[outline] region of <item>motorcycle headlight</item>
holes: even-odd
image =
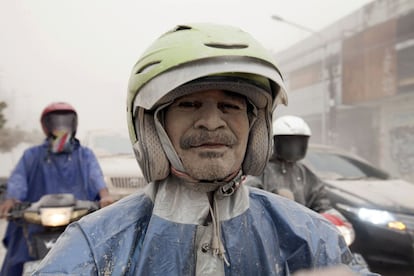
[[[71,215],[73,211],[73,207],[49,207],[45,208],[40,208],[40,213],[41,221],[42,225],[47,226],[55,227],[59,226],[63,226],[69,224],[71,219]]]

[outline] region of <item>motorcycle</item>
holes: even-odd
[[[330,209],[320,214],[322,215],[322,216],[336,226],[337,229],[344,239],[348,247],[352,244],[355,239],[355,232],[352,225],[349,222],[340,212],[335,209]]]
[[[352,244],[355,239],[355,232],[353,227],[344,216],[335,209],[331,209],[326,212],[321,214],[324,217],[333,224],[335,225],[338,231],[343,237],[348,247]],[[352,252],[353,256],[353,264],[355,264],[369,269],[368,264],[362,255],[356,252]]]
[[[75,199],[74,194],[49,194],[41,197],[40,200],[34,203],[20,203],[9,212],[8,219],[16,222],[22,225],[25,238],[29,251],[29,255],[35,260],[26,262],[23,269],[23,275],[31,275],[35,268],[46,255],[53,246],[58,238],[70,223],[77,220],[86,215],[99,209],[98,202]],[[39,225],[42,230],[33,234],[29,235],[28,225]]]

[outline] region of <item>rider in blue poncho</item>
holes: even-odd
[[[101,169],[93,152],[89,149],[80,145],[79,141],[75,137],[77,126],[77,113],[71,105],[59,102],[48,105],[41,114],[41,125],[47,137],[45,141],[40,145],[32,147],[26,150],[13,171],[8,180],[6,199],[0,206],[0,216],[6,217],[10,209],[18,202],[37,202],[44,194],[73,193],[77,199],[86,200],[101,200],[101,206],[105,206],[112,202],[104,181]],[[12,221],[8,225],[3,242],[7,250],[0,275],[21,275],[24,262],[32,259],[29,255],[27,241],[24,236],[23,227]],[[41,226],[29,225],[28,230],[28,235],[41,230]]]
[[[178,26],[160,37],[141,57],[134,67],[130,78],[127,108],[129,131],[136,157],[148,183],[145,189],[85,217],[69,226],[39,266],[34,275],[288,275],[303,269],[334,267],[347,275],[352,275],[352,269],[368,276],[369,272],[353,265],[352,256],[343,239],[329,222],[316,213],[290,200],[246,185],[250,175],[260,175],[268,160],[272,146],[272,112],[277,103],[286,103],[287,98],[282,77],[270,54],[248,34],[235,27],[210,24],[191,24]]]

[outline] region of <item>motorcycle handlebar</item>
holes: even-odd
[[[23,218],[23,214],[25,210],[31,206],[31,203],[29,202],[17,202],[19,203],[15,203],[15,205],[9,211],[7,215],[7,219],[10,220],[14,220],[18,219]]]
[[[7,218],[9,220],[16,220],[24,218],[24,212],[30,208],[32,207],[34,210],[32,211],[39,211],[38,208],[42,207],[37,204],[40,200],[39,201],[31,203],[32,202],[17,202],[9,212],[8,211]],[[74,205],[74,210],[79,210],[81,209],[88,210],[88,214],[89,213],[96,211],[101,208],[98,201],[78,200],[76,200],[75,204]],[[67,207],[65,206],[60,206],[62,207]]]

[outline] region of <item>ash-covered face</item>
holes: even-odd
[[[209,91],[198,92],[184,96],[175,100],[171,105],[166,108],[165,115],[165,129],[179,157],[180,157],[187,174],[197,179],[210,181],[221,180],[240,169],[245,156],[249,133],[249,122],[247,110],[247,103],[245,98],[237,94],[219,90],[207,90]]]

